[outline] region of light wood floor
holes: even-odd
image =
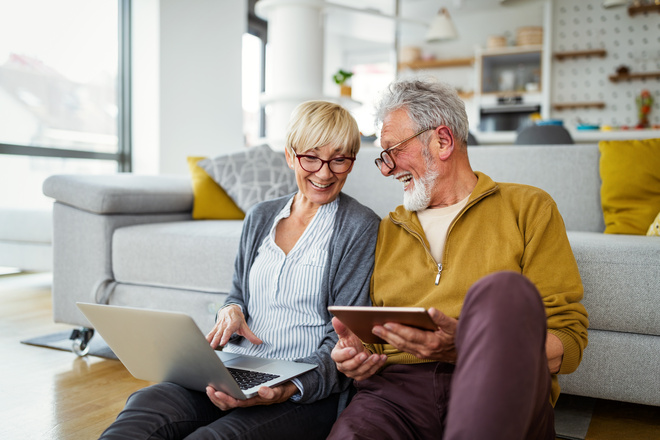
[[[79,440],[96,439],[115,418],[130,393],[149,384],[132,377],[120,362],[90,356],[79,358],[68,352],[20,344],[20,340],[69,329],[73,327],[53,323],[52,315],[50,274],[23,274],[0,277],[0,439],[23,440]],[[660,440],[660,408],[598,400],[586,440]]]
[[[0,386],[0,439],[48,440],[52,439],[81,440],[96,439],[115,418],[130,393],[149,384],[133,378],[118,360],[108,360],[91,356],[80,358],[69,352],[25,345],[19,341],[74,327],[53,323],[50,289],[51,281],[49,273],[0,277]]]

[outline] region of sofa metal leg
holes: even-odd
[[[94,335],[94,329],[90,328],[82,327],[82,328],[73,330],[69,338],[72,342],[72,351],[77,355],[82,357],[86,355],[89,351],[89,342]]]

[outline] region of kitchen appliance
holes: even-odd
[[[526,102],[521,95],[499,96],[495,103],[490,105],[485,103],[480,107],[480,117],[479,130],[484,132],[501,131],[516,131],[525,126],[532,124],[530,116],[534,114],[539,113],[541,108],[540,103],[534,102]]]

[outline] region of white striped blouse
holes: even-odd
[[[291,251],[286,255],[275,243],[275,229],[280,219],[289,218],[293,197],[275,219],[269,233],[260,245],[258,254],[251,268],[249,278],[251,296],[247,305],[248,319],[247,323],[252,332],[264,342],[257,346],[244,339],[237,343],[230,343],[223,349],[229,352],[289,360],[308,356],[316,350],[325,334],[325,322],[318,310],[323,273],[328,256],[329,241],[334,229],[335,217],[338,207],[338,199],[330,203],[319,207],[314,217]]]

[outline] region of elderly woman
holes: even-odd
[[[258,395],[246,400],[238,400],[209,386],[205,394],[168,383],[161,383],[136,392],[128,400],[125,408],[100,438],[186,438],[191,439],[212,438],[325,439],[344,403],[350,381],[337,370],[329,354],[338,340],[327,307],[331,305],[368,305],[370,280],[379,219],[375,213],[341,192],[360,146],[360,136],[356,122],[346,110],[338,105],[322,101],[311,101],[299,105],[292,115],[286,141],[286,160],[295,173],[298,189],[294,194],[255,205],[247,214],[236,259],[232,288],[225,304],[218,312],[216,324],[206,337],[213,347],[222,346],[224,351],[313,363],[317,368],[275,388],[261,387]]]

